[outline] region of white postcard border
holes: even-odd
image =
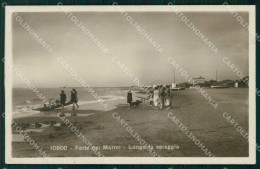
[[[217,163],[214,163],[212,157],[161,157],[159,162],[156,158],[158,157],[106,157],[107,161],[106,164],[255,164],[256,160],[256,148],[254,144],[249,144],[249,157],[216,157]],[[64,9],[62,9],[58,6],[9,6],[5,6],[6,11],[5,16],[5,59],[11,63],[13,54],[12,51],[12,12],[63,12]],[[13,158],[11,155],[12,150],[11,141],[12,138],[10,121],[6,120],[5,129],[5,159],[7,164],[48,164],[44,158]],[[100,157],[51,157],[52,164],[105,164]],[[5,66],[5,111],[6,119],[12,119],[12,96],[12,71]],[[249,36],[249,85],[255,88],[256,68],[256,64],[255,60],[256,54],[255,41],[254,36]],[[249,136],[252,140],[256,140],[256,96],[254,92],[249,92]],[[224,5],[200,5],[196,6],[188,5],[187,6],[179,5],[175,8],[183,12],[229,12],[224,7]],[[120,6],[125,12],[137,12],[141,11],[148,12],[173,12],[168,5],[154,5],[150,6]],[[62,6],[72,12],[119,12],[112,6]],[[236,11],[249,13],[249,32],[255,32],[255,6],[251,5],[231,5],[230,8]]]

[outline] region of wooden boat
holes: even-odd
[[[174,91],[185,90],[185,87],[174,87],[176,88],[172,88],[170,89]]]
[[[218,85],[214,86],[211,86],[211,88],[228,88],[228,86]]]
[[[34,109],[32,110],[44,111],[48,111],[53,110],[59,108],[63,107],[62,106],[61,104],[48,106],[45,104],[44,103],[44,107]],[[66,106],[72,104],[72,102],[68,102],[63,105]]]

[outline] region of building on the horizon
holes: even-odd
[[[204,84],[206,81],[204,77],[200,76],[199,77],[193,78],[193,81],[197,84]]]

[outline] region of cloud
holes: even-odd
[[[222,57],[228,57],[240,68],[242,72],[248,73],[248,32],[235,19],[229,12],[214,13],[210,12],[206,13],[204,12],[184,13],[208,38],[211,41],[217,46],[219,52],[216,54],[210,50],[200,38],[189,28],[173,12],[158,12],[154,13],[150,12],[133,12],[129,13],[132,17],[164,50],[162,54],[155,50],[151,44],[118,13],[112,12],[86,12],[74,13],[81,22],[104,44],[109,48],[109,53],[105,55],[91,39],[87,36],[62,12],[52,13],[39,13],[18,13],[53,49],[53,54],[51,55],[25,31],[23,27],[15,21],[13,21],[13,50],[14,64],[24,72],[33,83],[40,87],[79,86],[78,82],[71,77],[54,58],[62,57],[71,64],[74,69],[90,84],[94,86],[129,86],[134,84],[126,76],[112,61],[113,56],[120,58],[139,79],[142,83],[147,84],[161,82],[165,83],[172,82],[173,71],[167,60],[168,57],[174,57],[178,63],[184,67],[191,76],[204,76],[209,80],[215,78],[215,70],[218,69],[219,73],[219,79],[237,79],[236,75],[225,66],[222,61]],[[24,86],[18,78],[14,77],[14,83],[15,87]],[[177,82],[183,81],[181,75],[176,75]],[[240,13],[247,22],[248,20],[248,14]]]

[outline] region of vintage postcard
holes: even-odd
[[[254,164],[256,160],[256,149],[260,148],[256,142],[256,98],[260,93],[255,87],[255,6],[237,6],[225,4],[216,6],[177,6],[171,3],[161,6],[122,6],[116,2],[108,6],[66,6],[59,2],[56,6],[5,6],[5,56],[2,60],[5,64],[5,125],[6,163],[11,164]]]

